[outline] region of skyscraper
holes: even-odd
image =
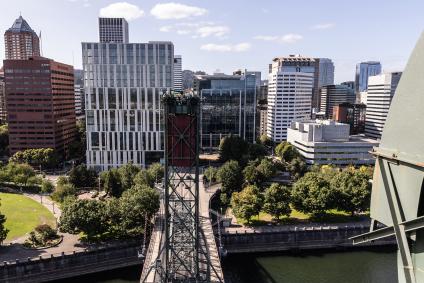
[[[201,108],[201,145],[203,149],[218,148],[221,139],[229,135],[236,135],[251,143],[255,142],[256,136],[256,98],[259,87],[256,77],[258,72],[253,72],[245,71],[239,75],[226,75],[222,74],[208,75],[196,75],[194,83],[194,91],[200,96],[202,101]]]
[[[365,127],[365,134],[370,137],[377,139],[380,139],[393,97],[402,74],[401,72],[391,72],[369,77],[368,85],[366,114]]]
[[[173,87],[174,91],[178,91],[179,92],[183,91],[183,87],[182,68],[182,59],[181,55],[175,55],[174,58],[174,78]]]
[[[76,131],[74,91],[74,75],[72,66],[60,63],[47,58],[35,57],[28,60],[4,60],[4,67],[6,87],[9,133],[9,149],[11,154],[22,150],[34,148],[53,148],[60,154],[64,154],[65,159],[68,153],[69,145],[74,139]]]
[[[20,15],[15,21],[12,26],[12,27],[7,30],[4,35],[5,47],[5,54],[6,59],[17,60],[25,60],[31,57],[40,56],[40,48],[39,39],[36,33],[31,28],[27,22]]]
[[[99,18],[99,35],[100,43],[129,43],[128,26],[128,22],[123,18]]]
[[[368,86],[368,79],[370,76],[374,76],[380,74],[381,72],[381,66],[380,62],[376,61],[369,61],[365,62],[362,62],[356,65],[355,82],[355,91],[358,102],[359,100],[359,93],[367,90]]]
[[[173,84],[173,74],[174,48],[172,42],[150,42],[148,43],[82,43],[85,95],[86,103],[87,147],[87,165],[98,170],[103,170],[125,164],[129,162],[143,166],[159,160],[163,155],[164,142],[163,115],[163,108],[160,101],[161,93],[172,90]]]
[[[305,120],[310,119],[311,113],[311,107],[314,84],[315,66],[316,62],[314,58],[304,57],[297,55],[291,55],[287,57],[274,58],[272,64],[270,64],[270,69],[268,89],[267,129],[267,136],[277,143],[287,139],[287,128],[290,127],[291,122],[297,120]]]
[[[355,95],[354,90],[344,85],[328,85],[320,87],[320,91],[321,101],[320,111],[325,113],[326,119],[333,119],[333,111],[334,107],[340,104],[345,103],[355,103]]]
[[[83,74],[83,70],[75,69],[74,72],[74,82],[75,102],[75,111],[77,116],[84,115],[85,113],[85,100],[84,95]]]
[[[331,59],[325,58],[315,58],[314,85],[312,100],[312,108],[316,110],[320,108],[321,103],[320,90],[321,87],[327,85],[334,85],[334,65]]]

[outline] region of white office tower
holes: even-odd
[[[100,43],[129,43],[128,26],[128,22],[123,18],[99,18],[99,35]]]
[[[270,69],[268,89],[267,129],[267,136],[275,142],[280,142],[287,139],[287,128],[289,128],[292,121],[306,120],[310,119],[311,111],[312,94],[314,83],[315,59],[307,57],[303,57],[298,55],[291,55],[288,57],[282,57],[273,59],[273,63],[270,65]]]
[[[182,69],[182,59],[181,55],[175,55],[174,58],[174,80],[173,87],[174,91],[178,91],[179,92],[183,91]]]
[[[366,110],[365,133],[366,135],[375,139],[380,139],[391,103],[396,89],[402,74],[401,72],[394,72],[390,73],[386,73],[375,76],[368,77],[367,106]]]
[[[143,166],[159,160],[163,157],[164,136],[163,121],[163,108],[160,101],[161,93],[171,90],[173,85],[173,70],[174,48],[172,42],[126,43],[82,43],[82,47],[86,104],[87,148],[86,156],[87,160],[87,165],[98,170],[104,170],[131,162]]]

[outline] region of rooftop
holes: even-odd
[[[29,25],[26,21],[22,16],[18,16],[20,17],[16,19],[11,28],[8,29],[7,32],[12,32],[16,33],[23,32],[28,32],[32,33],[36,35],[36,34]]]

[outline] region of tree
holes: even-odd
[[[310,172],[307,173],[294,184],[293,186],[291,198],[292,198],[292,203],[295,209],[304,213],[320,214],[324,212],[329,209],[334,208],[334,200],[335,196],[334,192],[331,187],[329,181],[325,178],[319,173]]]
[[[77,120],[76,124],[77,132],[76,130],[75,140],[70,144],[68,148],[69,150],[69,158],[72,159],[76,159],[77,161],[81,161],[85,159],[86,141],[86,125],[84,120]]]
[[[275,151],[276,155],[280,157],[284,162],[289,163],[295,158],[299,156],[299,154],[297,150],[291,143],[284,141],[282,142],[276,146]]]
[[[258,170],[256,165],[255,162],[250,162],[243,170],[243,174],[245,181],[249,184],[253,184],[257,185],[261,183],[263,181],[264,177],[259,170]]]
[[[105,203],[100,201],[85,199],[81,200],[73,199],[68,199],[63,203],[59,226],[61,231],[74,234],[80,232],[86,233],[88,239],[93,239],[94,237],[106,232],[108,228],[105,224],[106,220],[106,214]]]
[[[0,125],[0,154],[1,156],[8,155],[9,138],[8,125],[6,124],[2,124],[4,125]]]
[[[12,162],[8,162],[10,163],[6,166],[9,172],[9,176],[12,176],[12,182],[22,187],[24,187],[28,185],[28,183],[32,184],[35,182],[36,183],[40,180],[38,179],[33,179],[36,175],[34,170],[30,165],[26,164],[17,164]]]
[[[371,189],[371,185],[369,181],[369,176],[366,171],[365,173],[355,169],[351,170],[347,169],[334,175],[331,181],[331,188],[335,191],[336,195],[336,205],[337,209],[350,213],[352,216],[356,212],[362,212],[368,210],[370,206]]]
[[[3,244],[3,242],[6,238],[9,231],[10,230],[5,227],[6,217],[4,214],[0,213],[0,244]]]
[[[69,183],[57,183],[56,188],[52,194],[51,193],[51,197],[53,200],[61,203],[65,201],[65,199],[70,198],[68,197],[74,198],[76,194],[76,190],[74,186]]]
[[[248,156],[249,160],[262,159],[267,153],[266,147],[264,145],[260,144],[249,144],[248,147]]]
[[[204,171],[204,176],[206,176],[207,181],[212,182],[216,182],[218,169],[214,167],[210,166]]]
[[[270,159],[266,158],[263,158],[260,163],[257,167],[257,169],[263,177],[266,180],[272,177],[276,174],[276,167]]]
[[[164,172],[165,174],[164,167],[159,163],[152,163],[148,168],[148,170],[147,170],[152,179],[156,182],[161,181],[164,177]]]
[[[236,217],[241,218],[245,220],[249,223],[252,216],[258,215],[261,210],[263,203],[263,199],[262,195],[257,187],[253,185],[246,186],[241,192],[234,192],[231,198],[231,205],[233,212]]]
[[[27,163],[33,166],[39,167],[38,166],[50,168],[57,166],[58,158],[55,151],[51,148],[38,148],[34,149],[28,149],[21,151],[16,152],[10,159],[10,161],[18,163]]]
[[[128,163],[118,168],[118,171],[120,175],[121,183],[123,191],[130,189],[135,183],[134,184],[134,179],[137,174],[141,169],[131,163]]]
[[[286,166],[287,169],[290,173],[293,180],[296,180],[303,176],[307,171],[307,165],[305,161],[300,157],[296,157],[289,163]]]
[[[128,190],[124,192],[122,196],[119,200],[120,204],[120,212],[122,217],[121,222],[122,227],[128,234],[133,235],[143,233],[144,222],[146,217],[149,219],[158,211],[159,207],[159,195],[158,191],[145,185],[136,185]]]
[[[259,140],[262,145],[268,146],[272,146],[273,144],[272,140],[265,134],[263,135],[261,135]]]
[[[120,197],[123,191],[122,185],[121,182],[121,176],[119,173],[118,169],[114,168],[111,169],[100,174],[100,179],[104,189],[108,195],[115,197]]]
[[[227,195],[228,199],[230,198],[232,193],[236,192],[241,190],[243,181],[243,177],[241,169],[237,161],[232,160],[228,161],[221,166],[218,171],[217,176],[222,185],[221,192]]]
[[[285,186],[277,184],[278,183],[274,183],[265,191],[264,198],[264,211],[268,213],[278,220],[280,216],[284,215],[289,216],[291,212],[290,202],[291,200],[291,192],[289,188]]]
[[[241,162],[246,154],[247,152],[248,147],[248,143],[244,140],[238,136],[230,135],[221,139],[219,147],[220,159],[223,163],[224,162],[231,160],[235,160],[239,162]]]
[[[155,180],[153,175],[152,177],[147,170],[143,169],[136,174],[136,175],[134,179],[134,184],[141,185],[145,185],[150,187],[154,187]]]
[[[41,193],[48,194],[53,192],[55,188],[52,182],[46,179],[43,179],[41,185],[41,190],[40,188]]]
[[[92,188],[97,186],[97,174],[95,170],[90,168],[87,168],[85,164],[80,164],[80,165],[73,167],[69,173],[69,177],[68,178],[70,183],[76,188],[85,188],[87,187]]]

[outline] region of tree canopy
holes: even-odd
[[[33,166],[41,166],[45,168],[52,168],[56,166],[58,162],[58,158],[55,151],[51,148],[38,148],[34,149],[28,149],[21,151],[16,152],[10,159],[10,161],[18,163],[25,163],[29,164]]]
[[[224,162],[231,160],[235,160],[239,162],[241,162],[246,154],[249,146],[247,142],[238,136],[232,135],[231,135],[224,137],[220,142],[219,148],[220,158],[221,161]]]
[[[291,212],[290,201],[291,203],[291,190],[286,186],[274,183],[264,192],[264,211],[268,213],[278,220],[283,215],[289,216]]]
[[[243,177],[241,169],[237,161],[231,160],[223,164],[218,171],[217,175],[218,179],[221,183],[222,187],[221,192],[226,195],[226,200],[228,201],[232,193],[236,192],[241,190],[243,182]]]
[[[246,187],[240,192],[233,192],[231,199],[231,205],[233,212],[236,217],[241,218],[250,223],[251,216],[258,215],[261,210],[263,203],[263,197],[258,188],[254,185],[250,185]]]

